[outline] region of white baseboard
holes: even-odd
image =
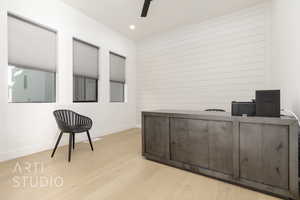
[[[50,144],[46,144],[42,145],[41,144],[39,145],[33,145],[29,147],[25,147],[17,149],[13,151],[1,152],[0,155],[0,162],[5,161],[11,160],[14,159],[28,155],[38,152],[39,152],[50,149]]]
[[[142,128],[141,125],[142,124],[138,124],[137,123],[136,128]]]
[[[0,162],[6,161],[18,158],[32,154],[44,151],[53,149],[56,141],[52,141],[46,144],[42,144],[27,146],[10,151],[2,152],[0,152]],[[98,138],[103,136],[112,134],[118,132],[122,131],[122,130],[118,129],[114,129],[116,130],[104,132],[107,134],[98,135],[94,135],[94,137],[92,137],[92,141],[94,138]],[[59,147],[63,146],[68,144],[68,138],[65,137],[67,136],[63,136],[59,145]],[[76,138],[76,143],[82,142],[88,140],[84,134],[81,137],[81,135],[77,137]],[[125,128],[123,131],[126,130],[131,129],[129,128]],[[49,156],[50,158],[50,153]]]

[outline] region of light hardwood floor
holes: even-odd
[[[206,177],[146,160],[141,155],[141,140],[140,129],[133,129],[123,132],[106,136],[102,140],[94,142],[95,152],[91,151],[88,143],[78,143],[75,150],[72,154],[72,163],[67,163],[67,146],[58,148],[54,158],[50,158],[51,151],[45,151],[21,158],[5,162],[0,163],[0,199],[5,200],[98,200],[276,200],[277,198],[226,183]],[[63,186],[57,187],[54,185],[47,187],[40,187],[46,184],[45,179],[51,181],[51,178],[57,181],[59,176],[63,178]],[[36,167],[29,167],[28,162],[32,165],[37,162]],[[61,186],[61,182],[57,182],[57,186]],[[39,180],[43,177],[44,182]],[[36,183],[40,183],[37,188]]]

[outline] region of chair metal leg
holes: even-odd
[[[69,163],[71,160],[71,156],[72,146],[72,142],[73,138],[72,135],[74,134],[70,133],[69,136],[69,150],[68,159]]]
[[[94,151],[92,143],[90,136],[89,131],[87,131],[87,134],[91,148],[92,151]]]
[[[73,134],[72,138],[73,136],[73,151],[75,148],[75,134],[73,132],[72,136]]]
[[[53,157],[55,153],[60,141],[63,134],[63,132],[61,132],[55,145],[55,149],[54,147],[51,157],[52,158]]]

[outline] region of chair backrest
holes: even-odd
[[[53,112],[55,118],[60,129],[63,130],[67,129],[71,126],[74,126],[79,124],[80,120],[80,115],[73,111],[69,110],[57,110]]]
[[[221,109],[207,109],[204,111],[217,112],[227,112],[225,110]]]

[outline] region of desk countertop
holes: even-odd
[[[207,118],[211,120],[215,119],[217,120],[221,120],[223,119],[227,121],[234,121],[234,120],[247,122],[245,121],[254,122],[259,122],[257,123],[266,122],[278,123],[280,124],[285,122],[288,123],[293,123],[298,121],[293,117],[287,116],[277,117],[279,118],[273,117],[261,117],[253,116],[255,117],[250,117],[232,116],[230,112],[211,112],[207,111],[187,110],[174,110],[160,109],[158,110],[153,110],[145,111],[141,112],[145,115],[146,114],[160,114],[165,116],[174,117],[191,117],[191,116],[199,118]]]

